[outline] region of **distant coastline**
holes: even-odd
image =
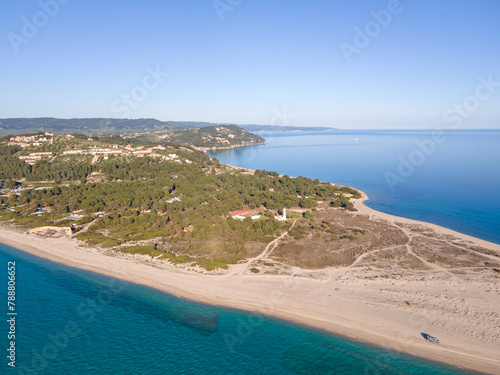
[[[319,131],[317,132],[326,131],[338,131],[339,129],[331,127],[306,127],[290,126],[268,125],[237,125],[247,131],[252,132],[298,132]]]
[[[76,118],[66,119],[46,117],[38,118],[8,118],[0,119],[0,136],[9,135],[15,135],[29,133],[36,133],[42,130],[57,133],[81,133],[89,135],[130,135],[136,133],[141,133],[162,131],[169,130],[184,130],[208,127],[225,126],[236,126],[249,132],[269,131],[274,132],[297,131],[333,131],[339,129],[328,127],[303,127],[272,125],[267,125],[220,123],[185,121],[161,121],[153,118],[133,119],[105,118]]]
[[[205,152],[212,150],[227,150],[245,147],[257,146],[261,145],[265,145],[265,141],[262,142],[261,142],[250,144],[246,143],[228,146],[226,147],[196,147],[197,150]]]

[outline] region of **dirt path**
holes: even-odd
[[[263,252],[255,257],[250,259],[244,263],[237,265],[233,267],[233,272],[229,275],[243,275],[248,269],[251,264],[255,261],[259,260],[263,258],[267,258],[278,245],[280,240],[282,240],[293,228],[296,223],[299,219],[295,219],[290,229],[281,234],[280,236],[269,243],[266,247]]]
[[[93,220],[90,223],[82,225],[84,226],[84,228],[77,232],[73,234],[72,234],[70,238],[72,238],[81,233],[83,233],[87,231],[91,225],[92,225],[99,219],[97,218]]]

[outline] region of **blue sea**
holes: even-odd
[[[500,244],[500,130],[462,130],[440,133],[433,131],[350,131],[314,132],[258,133],[266,139],[266,145],[226,150],[210,151],[209,155],[229,164],[255,169],[264,169],[294,176],[302,176],[350,186],[365,191],[370,197],[367,205],[377,210],[396,215],[437,224],[467,234]]]
[[[48,261],[0,244],[0,261],[4,316],[0,337],[3,354],[0,366],[0,374],[71,374],[352,374],[464,374],[470,372],[417,358],[276,319],[247,312],[196,303],[144,287]],[[360,188],[371,196],[369,205],[376,209],[394,214],[432,222],[466,233],[500,243],[500,173],[500,131],[486,131],[449,133],[432,149],[430,132],[360,132],[264,134],[267,142],[264,146],[213,152],[221,161],[255,169],[275,170],[293,176],[301,175]],[[7,262],[16,262],[16,369],[9,368],[6,354],[9,348],[7,314]],[[409,165],[408,170],[398,169],[405,159]],[[422,149],[427,151],[421,161],[417,151]]]
[[[7,288],[2,288],[3,319],[1,334],[2,353],[0,367],[0,374],[90,375],[95,374],[139,375],[174,374],[379,374],[465,374],[470,372],[391,351],[257,314],[196,303],[144,287],[51,262],[0,244],[1,283],[7,286],[7,262],[15,262],[16,273],[15,330],[16,368],[9,367],[6,354],[9,348],[7,314]]]

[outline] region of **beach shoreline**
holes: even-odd
[[[80,242],[66,238],[39,238],[1,225],[0,230],[0,242],[15,248],[49,260],[154,288],[174,295],[208,304],[250,311],[311,327],[426,359],[487,373],[500,374],[500,361],[498,357],[498,341],[474,338],[474,334],[462,339],[445,327],[434,324],[431,310],[423,313],[413,311],[405,306],[389,303],[382,305],[371,300],[383,290],[396,295],[415,292],[440,295],[440,288],[450,288],[450,282],[441,277],[422,284],[416,279],[397,283],[376,281],[373,285],[360,282],[355,270],[337,269],[314,270],[309,273],[325,276],[326,278],[294,277],[309,270],[294,269],[294,276],[239,274],[233,271],[239,265],[231,266],[225,274],[218,275],[198,274],[164,264],[149,264],[138,258],[110,256],[97,248],[82,246]],[[479,239],[432,224],[399,217],[373,210],[363,203],[370,198],[361,190],[362,198],[354,200],[358,215],[367,215],[374,219],[425,226],[445,235],[452,235],[500,253],[500,245]],[[442,344],[436,345],[423,340],[419,333],[425,329],[441,338]],[[482,294],[483,284],[467,286],[459,297]],[[483,295],[486,302],[490,295]],[[493,281],[493,286],[499,282]]]
[[[358,211],[356,213],[367,215],[371,217],[389,221],[393,223],[398,222],[411,224],[424,225],[430,228],[437,230],[441,233],[452,235],[462,239],[476,243],[480,246],[489,247],[500,249],[500,244],[499,244],[466,234],[432,223],[411,219],[378,211],[366,205],[365,202],[370,199],[366,193],[359,189],[354,188],[362,194],[362,198],[353,200],[354,206]]]

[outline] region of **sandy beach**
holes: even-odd
[[[202,274],[175,267],[166,262],[123,254],[113,256],[101,249],[82,245],[78,241],[65,238],[40,238],[2,225],[0,229],[0,242],[53,261],[145,285],[173,294],[206,303],[253,311],[322,329],[421,357],[487,373],[500,374],[500,276],[494,269],[480,270],[473,273],[431,264],[424,270],[408,272],[387,272],[367,267],[364,263],[371,254],[365,254],[349,267],[309,270],[292,267],[288,275],[253,274],[247,270],[255,259],[233,266],[219,274]],[[475,255],[499,263],[500,246],[434,225],[385,214],[371,209],[364,204],[367,197],[364,193],[362,199],[355,200],[356,215],[366,215],[373,219],[406,226],[403,230],[411,236],[424,229],[455,243],[463,243],[475,254],[474,245],[491,253]],[[438,337],[442,343],[434,344],[422,339],[422,331]]]

